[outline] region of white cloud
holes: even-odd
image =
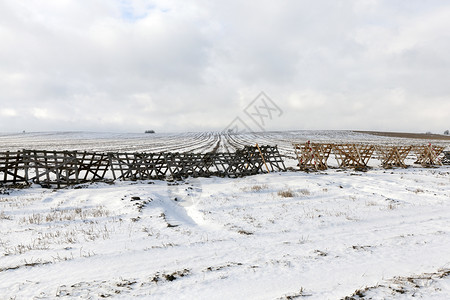
[[[48,110],[48,109],[43,108],[39,108],[35,107],[31,109],[31,111],[32,115],[37,119],[41,119],[45,120],[51,118],[53,114],[50,114]]]
[[[0,116],[7,117],[13,117],[17,116],[17,111],[15,109],[7,108],[3,108],[1,109],[0,110]]]

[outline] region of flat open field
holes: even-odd
[[[450,140],[450,135],[429,134],[427,133],[412,133],[392,132],[388,132],[368,131],[355,131],[355,132],[380,136],[388,137],[401,138],[413,139],[432,140]]]
[[[449,299],[450,292],[450,167],[424,168],[413,166],[406,169],[382,170],[374,159],[372,169],[366,172],[331,169],[315,173],[293,172],[263,174],[241,178],[188,178],[182,181],[118,181],[114,184],[99,183],[85,184],[58,190],[46,189],[34,185],[26,189],[0,188],[0,299],[98,299],[103,298],[184,299],[345,299],[371,298],[376,299]],[[388,144],[427,144],[428,140],[378,136],[348,131],[298,131],[227,135],[211,133],[159,134],[33,133],[0,135],[0,151],[22,149],[120,151],[231,151],[247,144],[278,144],[287,164],[296,167],[291,142],[320,141],[326,142],[356,142]],[[449,147],[450,141],[431,141]]]
[[[104,133],[74,132],[55,132],[7,134],[0,134],[0,151],[14,151],[23,149],[46,150],[82,150],[104,152],[187,152],[202,153],[214,151],[223,152],[233,152],[237,149],[241,149],[245,146],[258,144],[263,145],[277,145],[281,155],[285,157],[287,166],[295,166],[296,164],[292,143],[318,142],[327,143],[363,143],[385,145],[426,145],[431,142],[436,145],[450,147],[450,139],[428,139],[424,136],[420,138],[397,137],[377,135],[352,131],[296,131],[262,132],[238,134],[229,134],[217,132],[211,132],[148,134]],[[332,156],[329,162],[331,166],[337,166]],[[410,164],[415,159],[411,155]],[[377,161],[372,163],[376,165]]]

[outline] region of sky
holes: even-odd
[[[297,0],[272,1],[139,0],[1,0],[0,5],[0,132],[63,131],[141,132],[152,129],[158,132],[220,131],[237,122],[250,130],[333,130],[350,129],[441,133],[450,128],[450,2],[438,0]]]

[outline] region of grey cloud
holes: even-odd
[[[240,1],[214,2],[201,0],[193,1],[59,1],[21,2],[8,0],[0,3],[0,108],[0,131],[18,131],[26,127],[38,130],[84,130],[141,131],[150,127],[159,130],[220,130],[231,122],[261,90],[266,91],[286,113],[266,129],[327,129],[434,130],[438,132],[447,127],[448,113],[433,114],[426,106],[447,108],[449,51],[450,6],[440,1],[348,1]],[[431,127],[423,129],[415,119]]]

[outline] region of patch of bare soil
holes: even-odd
[[[428,288],[435,284],[440,280],[450,276],[450,269],[441,269],[434,273],[426,273],[419,275],[415,275],[407,277],[395,277],[386,281],[385,283],[370,287],[368,287],[356,290],[352,295],[341,299],[342,300],[372,299],[381,299],[394,298],[402,293],[408,299],[416,296],[423,299],[420,295],[416,295],[419,289]],[[388,295],[389,297],[386,298],[382,297]],[[440,290],[436,287],[436,291]]]
[[[433,134],[421,133],[411,133],[393,132],[389,132],[369,131],[355,131],[353,132],[368,134],[379,136],[393,137],[406,138],[418,139],[437,140],[450,140],[450,136],[448,135]]]

